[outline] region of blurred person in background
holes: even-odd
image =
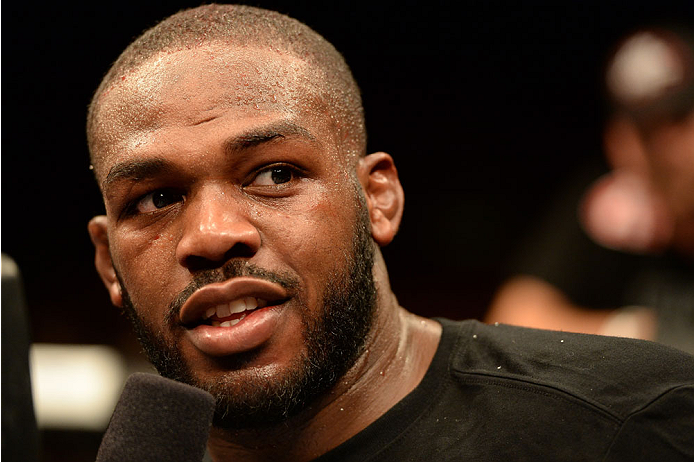
[[[609,171],[596,179],[600,167],[590,166],[560,197],[511,266],[513,275],[499,289],[486,315],[485,321],[541,328],[655,340],[694,354],[694,42],[691,31],[668,28],[642,28],[624,37],[610,54],[604,74],[607,98],[611,111],[604,133],[604,150]],[[592,178],[586,189],[586,177]]]

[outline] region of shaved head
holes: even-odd
[[[304,24],[294,19],[276,12],[243,5],[217,5],[213,4],[185,10],[171,16],[145,32],[131,44],[119,57],[103,79],[90,104],[87,123],[87,134],[92,164],[97,169],[104,155],[101,143],[109,137],[110,120],[104,108],[104,96],[146,64],[151,63],[164,55],[213,44],[231,50],[251,49],[291,56],[304,62],[309,73],[299,80],[297,88],[319,100],[321,111],[330,118],[344,155],[356,158],[365,155],[366,137],[363,111],[359,90],[343,57],[328,41]],[[304,99],[307,95],[298,95],[297,99]]]

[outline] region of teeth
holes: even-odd
[[[232,312],[230,308],[230,304],[221,304],[223,305],[218,305],[216,308],[216,313],[217,317],[222,318],[230,316]]]
[[[229,303],[230,314],[240,313],[246,310],[247,309],[245,300],[248,300],[246,299],[238,299],[240,300],[235,300]]]
[[[262,299],[257,299],[254,297],[246,297],[242,299],[238,299],[226,304],[221,304],[207,309],[204,315],[205,320],[215,316],[218,318],[224,318],[236,314],[267,306],[267,301]],[[212,326],[218,326],[220,325],[218,321],[213,321]],[[242,315],[240,319],[246,316]]]
[[[233,326],[239,322],[240,322],[240,319],[235,319],[231,320],[223,322],[220,323],[220,327],[229,327]]]

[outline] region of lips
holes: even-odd
[[[190,328],[200,324],[209,324],[214,321],[230,317],[238,317],[246,312],[253,311],[258,309],[283,303],[288,297],[287,291],[279,285],[268,281],[251,277],[239,277],[223,282],[206,285],[194,293],[183,305],[180,312],[180,320],[183,325]]]
[[[187,337],[196,348],[209,356],[222,356],[250,350],[259,346],[269,340],[279,327],[283,309],[290,296],[282,286],[272,282],[251,277],[239,277],[220,283],[209,284],[195,292],[183,305],[180,312],[180,322],[186,329]]]

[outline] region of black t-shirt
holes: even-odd
[[[369,427],[317,460],[321,462],[370,461],[636,461],[694,461],[694,356],[652,342],[504,326],[490,326],[474,321],[455,322],[439,319],[443,326],[441,342],[429,370],[418,387]]]

